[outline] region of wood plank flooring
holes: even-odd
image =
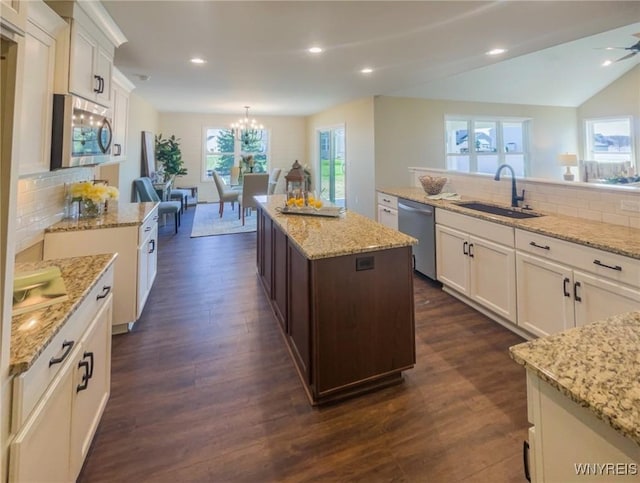
[[[80,478],[80,482],[217,482],[318,481],[469,482],[525,482],[522,470],[522,442],[527,436],[525,372],[508,357],[507,348],[522,339],[441,291],[438,285],[417,275],[415,281],[417,365],[406,373],[403,384],[320,409],[310,408],[255,272],[255,233],[189,239],[194,209],[188,209],[177,236],[169,224],[159,230],[159,273],[142,316],[131,333],[113,337],[111,396]]]

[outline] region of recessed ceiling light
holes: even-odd
[[[308,52],[311,53],[316,54],[324,52],[323,51],[323,49],[321,47],[315,46],[310,48],[309,47]]]
[[[611,65],[613,62],[610,60],[605,60],[602,64],[603,68],[604,67]]]
[[[508,50],[500,48],[496,48],[486,52],[486,56],[487,55],[493,56],[502,54],[506,52]]]
[[[201,58],[195,57],[189,60],[195,64],[203,64],[207,61]]]
[[[364,74],[369,74],[373,72],[373,69],[371,68],[362,68],[360,72]]]

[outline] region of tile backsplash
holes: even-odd
[[[65,183],[71,183],[84,180],[94,179],[94,168],[71,168],[20,178],[18,182],[18,195],[16,225],[16,254],[44,239],[44,229],[62,219],[64,214],[64,201]]]
[[[520,205],[529,205],[532,209],[548,213],[576,217],[636,228],[640,228],[640,211],[633,211],[636,207],[640,210],[640,187],[635,188],[622,186],[609,187],[605,186],[594,187],[584,183],[575,183],[534,180],[517,179],[518,194],[525,189],[525,201]],[[461,173],[425,168],[410,168],[413,186],[421,187],[418,177],[423,175],[446,176],[449,180],[442,191],[454,192],[470,198],[502,204],[510,204],[511,196],[511,179],[508,174],[502,177],[501,181],[496,182],[492,175],[484,175]]]

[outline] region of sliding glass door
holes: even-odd
[[[318,168],[319,178],[319,193],[321,197],[334,203],[339,206],[346,207],[346,183],[345,130],[344,125],[333,127],[320,129],[317,131],[318,135],[318,156],[319,164]]]

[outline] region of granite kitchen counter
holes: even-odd
[[[556,238],[633,258],[640,259],[640,229],[555,214],[547,214],[541,211],[532,211],[544,215],[539,217],[524,219],[514,219],[469,209],[456,205],[461,201],[477,201],[479,200],[463,197],[457,201],[445,201],[428,198],[422,188],[414,187],[404,188],[378,188],[378,191],[401,198],[412,200],[459,213]],[[509,207],[505,204],[500,206]]]
[[[100,216],[95,218],[85,218],[65,219],[45,229],[46,233],[73,231],[118,227],[123,226],[134,226],[143,224],[158,203],[154,202],[144,202],[140,203],[109,203],[107,212]]]
[[[610,317],[605,320],[511,347],[510,354],[515,361],[531,371],[579,405],[588,409],[613,428],[640,445],[640,340],[640,311]]]
[[[347,210],[338,217],[334,218],[285,214],[280,213],[278,209],[283,207],[286,199],[286,195],[273,195],[271,196],[258,196],[256,199],[274,222],[283,230],[306,257],[310,260],[409,246],[416,244],[416,239],[375,222],[368,218]]]
[[[94,287],[98,280],[109,268],[114,262],[116,255],[111,254],[87,256],[27,263],[16,263],[15,272],[29,271],[52,266],[59,267],[67,290],[68,300],[60,302],[51,306],[12,317],[11,330],[10,363],[9,370],[11,375],[16,375],[28,370],[46,347],[78,308]]]

